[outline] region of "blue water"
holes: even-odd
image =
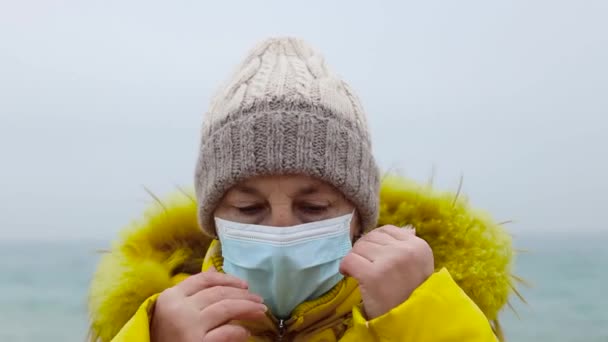
[[[522,289],[522,293],[529,304],[526,305],[514,299],[515,308],[519,318],[508,308],[503,313],[503,323],[510,341],[597,341],[608,342],[608,266],[608,233],[589,233],[580,235],[547,233],[546,235],[516,236],[517,247],[527,249],[527,253],[520,254],[517,260],[515,273],[525,278],[532,283],[532,287]]]
[[[514,297],[513,302],[519,318],[508,307],[503,314],[503,323],[509,341],[608,341],[608,296],[603,295],[608,287],[608,234],[595,234],[578,235],[532,234],[516,236],[516,246],[530,251],[519,256],[515,272],[530,281],[534,287],[521,290],[529,305],[522,304]],[[91,241],[39,242],[25,241],[18,242],[0,241],[0,341],[84,341],[87,333],[86,300],[86,291],[98,257],[96,250],[107,247],[107,242]]]

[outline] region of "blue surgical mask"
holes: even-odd
[[[290,227],[276,227],[239,223],[215,218],[216,226],[221,244],[224,261],[223,268],[225,273],[233,275],[248,282],[250,291],[263,297],[266,305],[277,318],[288,318],[295,307],[302,302],[317,298],[335,286],[343,277],[339,271],[340,262],[352,248],[350,237],[350,225],[353,214]]]

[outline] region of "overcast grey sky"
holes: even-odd
[[[608,1],[430,1],[402,2],[313,1],[299,2],[277,1],[81,1],[0,1],[0,238],[26,237],[60,238],[109,237],[139,214],[149,200],[142,186],[162,195],[171,192],[176,185],[191,186],[200,125],[212,92],[256,42],[269,36],[294,35],[304,38],[323,52],[329,64],[359,92],[368,113],[376,155],[383,169],[398,168],[414,179],[427,182],[434,165],[438,188],[456,190],[461,173],[464,177],[464,191],[475,206],[490,211],[497,220],[517,220],[509,228],[514,231],[608,230],[608,63]]]

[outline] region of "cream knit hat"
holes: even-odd
[[[371,143],[364,111],[358,99],[350,87],[327,68],[321,55],[301,40],[290,38],[268,39],[258,45],[238,68],[235,74],[217,93],[204,119],[200,149],[195,178],[195,186],[198,205],[199,222],[207,234],[216,236],[212,212],[227,190],[242,180],[258,175],[287,174],[303,174],[325,181],[339,189],[356,207],[364,230],[374,229],[378,214],[379,173],[371,151]]]

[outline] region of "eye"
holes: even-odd
[[[300,210],[307,214],[318,215],[324,214],[328,211],[328,206],[324,205],[304,204],[300,205]]]
[[[264,209],[264,205],[250,205],[252,206],[236,207],[235,207],[241,214],[251,216],[261,213]]]

